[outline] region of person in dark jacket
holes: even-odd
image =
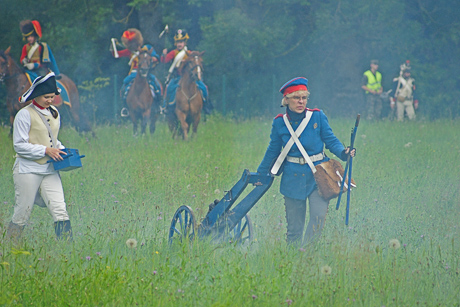
[[[311,169],[305,160],[295,142],[287,154],[283,169],[280,187],[280,192],[284,195],[287,225],[287,242],[299,245],[312,242],[320,236],[328,209],[329,202],[323,199],[320,195]],[[345,148],[334,134],[323,111],[319,109],[306,109],[309,93],[307,88],[308,80],[302,76],[289,81],[281,87],[280,91],[283,95],[282,105],[286,107],[286,116],[294,131],[298,128],[307,115],[311,117],[302,133],[298,137],[300,142],[314,165],[330,160],[324,152],[324,146],[343,161],[347,159],[348,154],[355,156],[355,149]],[[257,170],[260,174],[269,174],[275,161],[292,136],[283,118],[283,114],[279,114],[273,121],[269,144],[264,157]],[[304,231],[306,212],[306,199],[309,199],[309,210],[310,216],[304,239],[302,239]]]

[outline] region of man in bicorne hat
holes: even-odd
[[[22,33],[23,39],[28,42],[23,46],[20,60],[30,78],[31,83],[40,75],[45,75],[50,71],[54,72],[56,76],[56,79],[60,79],[60,73],[51,49],[47,43],[40,41],[42,37],[42,31],[40,23],[35,20],[25,20],[20,22],[20,28]]]
[[[154,62],[159,62],[159,56],[151,44],[144,44],[143,36],[139,30],[134,28],[131,28],[123,32],[121,39],[125,49],[118,51],[117,49],[117,57],[126,57],[130,58],[128,65],[130,65],[130,69],[127,77],[123,81],[123,85],[121,90],[121,94],[124,104],[126,104],[126,98],[132,83],[137,73],[139,61],[138,56],[142,51],[149,51]],[[156,76],[149,72],[148,79],[151,90],[154,97],[162,95],[162,87]],[[121,116],[126,117],[129,113],[127,107],[122,107]],[[110,50],[115,57],[115,46],[111,45]]]
[[[173,62],[168,70],[166,93],[161,111],[166,111],[166,106],[168,105],[172,106],[175,102],[176,91],[179,85],[180,77],[181,77],[178,69],[182,61],[187,59],[188,55],[193,51],[187,50],[187,43],[189,36],[185,29],[178,29],[174,37],[174,42],[176,49],[172,50],[168,53],[166,47],[163,51],[161,58],[161,63],[166,63]],[[204,111],[208,114],[212,111],[212,106],[209,100],[207,87],[202,80],[197,80],[196,83],[199,89],[202,94]]]

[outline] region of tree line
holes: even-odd
[[[430,119],[459,117],[460,113],[458,100],[460,88],[459,79],[456,73],[460,67],[460,25],[454,9],[457,4],[455,0],[385,0],[204,0],[85,0],[81,1],[59,0],[47,1],[17,0],[0,0],[0,51],[12,46],[12,54],[18,61],[23,43],[18,23],[24,19],[36,19],[42,24],[44,41],[51,46],[61,71],[72,78],[79,86],[83,104],[87,103],[97,120],[112,120],[115,90],[129,71],[127,61],[113,58],[109,50],[111,37],[119,38],[126,29],[134,27],[142,31],[145,41],[152,44],[159,54],[163,48],[173,49],[173,32],[179,28],[186,29],[190,37],[188,44],[190,50],[204,51],[204,81],[208,85],[211,99],[217,111],[236,118],[271,116],[281,111],[279,107],[281,97],[278,90],[285,81],[297,76],[307,76],[311,93],[309,106],[323,108],[330,116],[354,116],[365,109],[361,80],[363,72],[368,69],[371,58],[379,60],[385,91],[394,87],[392,79],[399,74],[399,65],[409,59],[417,87],[416,94],[420,102],[419,115]],[[163,81],[167,67],[159,65],[154,72]],[[4,87],[0,87],[0,106],[4,109]],[[159,39],[159,35],[167,24],[171,31]],[[389,113],[389,102],[385,105]]]

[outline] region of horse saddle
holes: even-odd
[[[123,90],[123,87],[121,91],[121,95],[124,101],[125,99],[126,101],[127,96],[132,85],[134,81],[134,79],[133,78],[124,88]],[[154,86],[151,80],[148,81],[148,82],[151,93],[154,98],[157,94]]]
[[[62,105],[63,103],[69,106],[70,107],[72,106],[70,100],[67,88],[65,86],[61,81],[57,80],[57,85],[61,90],[61,91],[60,95],[56,95],[53,102],[53,105],[58,106]]]

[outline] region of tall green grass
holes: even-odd
[[[416,122],[361,122],[356,140],[357,156],[354,160],[353,171],[358,188],[352,191],[350,221],[347,227],[344,222],[346,198],[342,199],[340,210],[335,210],[336,201],[332,199],[322,238],[315,244],[300,250],[285,244],[286,225],[282,197],[279,192],[279,178],[275,179],[273,186],[250,212],[254,224],[255,240],[247,247],[213,243],[206,239],[171,247],[167,243],[169,226],[175,210],[183,204],[193,208],[198,224],[208,211],[208,204],[222,196],[240,177],[245,168],[255,172],[268,144],[271,120],[255,120],[238,123],[214,115],[199,127],[198,135],[190,141],[173,140],[164,123],[160,122],[154,135],[132,137],[132,125],[95,127],[96,137],[81,136],[71,128],[61,129],[60,139],[67,147],[78,148],[85,155],[83,168],[61,174],[74,233],[74,243],[56,242],[51,218],[45,209],[35,208],[20,245],[13,245],[2,238],[12,214],[14,191],[12,179],[13,151],[7,128],[0,128],[0,224],[2,232],[0,239],[0,305],[18,305],[171,306],[180,304],[190,306],[290,305],[303,306],[460,306],[460,244],[459,239],[460,189],[460,123],[456,121]],[[353,121],[336,119],[330,121],[334,132],[346,145],[349,141]],[[125,242],[131,238],[138,240],[136,248],[129,248]],[[394,238],[400,242],[400,248],[391,248],[389,243]]]

